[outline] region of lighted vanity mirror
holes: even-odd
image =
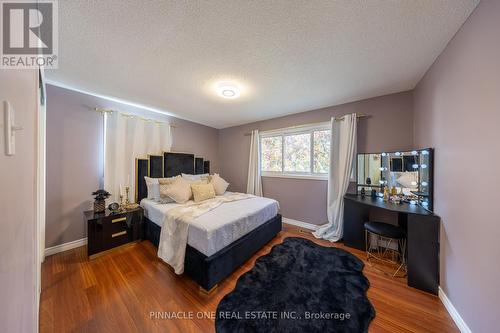
[[[414,204],[418,204],[430,210],[433,210],[433,158],[434,152],[432,148],[418,150],[408,151],[357,154],[357,185],[358,193],[364,192],[367,196],[371,195],[371,192],[374,188],[379,196],[382,192],[384,187],[395,190],[405,201]]]

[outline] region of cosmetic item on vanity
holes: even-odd
[[[360,193],[362,197],[365,197],[366,192],[364,187],[362,188],[361,189]]]
[[[384,202],[388,202],[389,200],[389,189],[386,187],[384,187],[384,189],[383,198]]]
[[[393,202],[395,204],[400,204],[401,202],[401,198],[397,195],[392,196],[390,198],[391,202]]]
[[[374,189],[372,189],[371,192],[371,196],[372,198],[376,198],[377,196],[377,191]]]
[[[391,189],[391,193],[389,193],[393,196],[396,196],[397,194],[397,190],[395,186],[394,185]]]

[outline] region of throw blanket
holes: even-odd
[[[216,208],[224,203],[252,198],[254,195],[239,193],[235,193],[225,196],[221,196],[198,203],[192,202],[186,204],[172,209],[167,212],[164,218],[163,225],[161,231],[158,250],[158,256],[172,267],[173,267],[176,274],[182,274],[184,270],[184,266],[185,254],[188,236],[189,223],[196,218]]]

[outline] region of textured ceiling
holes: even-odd
[[[49,82],[145,105],[179,117],[218,128],[241,124],[406,90],[413,88],[476,6],[479,0],[437,0],[387,1],[383,0],[305,1],[217,1],[64,0],[59,2],[59,69],[46,72]],[[235,100],[225,100],[215,95],[214,84],[218,81],[232,80],[242,86],[242,96]]]

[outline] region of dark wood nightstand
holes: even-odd
[[[91,258],[102,252],[122,245],[142,239],[143,229],[143,210],[140,206],[139,208],[118,213],[113,213],[107,209],[104,213],[94,213],[94,211],[87,211],[83,213],[88,226],[88,256]]]

